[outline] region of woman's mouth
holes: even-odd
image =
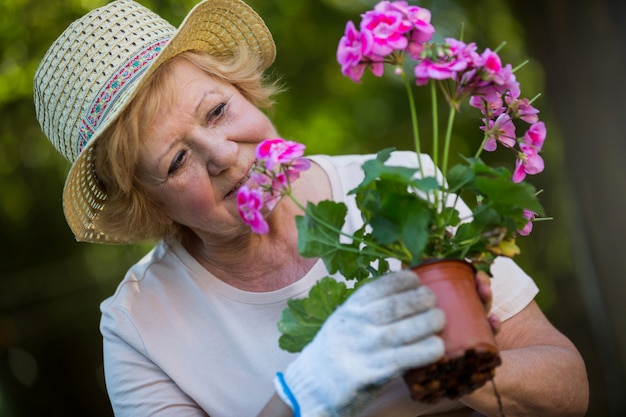
[[[256,160],[255,160],[246,174],[240,181],[236,183],[224,197],[225,198],[227,198],[231,196],[236,194],[240,187],[250,180],[251,174],[254,169],[256,166]]]

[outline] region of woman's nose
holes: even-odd
[[[237,163],[238,153],[238,146],[236,142],[228,140],[226,137],[215,137],[213,134],[212,137],[203,141],[203,155],[209,175],[215,177],[220,175],[221,173]]]

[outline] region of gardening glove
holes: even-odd
[[[295,416],[310,417],[353,416],[363,409],[383,384],[409,369],[433,363],[444,355],[444,343],[436,334],[443,329],[445,322],[444,313],[435,307],[435,297],[429,288],[419,285],[415,274],[407,269],[380,277],[355,291],[327,320],[314,339],[288,367],[283,374],[277,374],[275,381],[277,391],[283,400],[292,407]]]

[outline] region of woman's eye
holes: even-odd
[[[209,112],[207,116],[207,122],[212,122],[220,118],[224,114],[226,106],[226,103],[220,103]]]
[[[168,170],[168,176],[174,174],[182,165],[183,164],[186,153],[186,151],[179,151],[175,156]]]

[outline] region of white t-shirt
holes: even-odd
[[[306,296],[310,287],[321,278],[329,274],[320,260],[302,279],[280,290],[264,293],[246,292],[228,285],[208,272],[178,243],[160,242],[151,252],[129,270],[114,295],[101,304],[102,318],[100,327],[104,338],[104,358],[106,385],[116,417],[157,416],[188,416],[235,417],[254,416],[260,411],[274,392],[273,379],[276,371],[283,371],[296,356],[278,348],[279,333],[276,325],[288,299]],[[511,259],[499,258],[493,266],[493,311],[504,321],[521,310],[534,298],[538,290],[533,281]],[[344,196],[362,180],[361,163],[374,156],[370,156],[312,157],[327,173],[331,182],[334,199],[348,204],[347,229],[359,228],[360,218],[353,200]],[[442,401],[435,405],[418,403],[411,400],[402,379],[397,378],[384,387],[378,399],[361,416],[411,417],[445,411],[461,407],[458,401]],[[409,152],[396,152],[389,162],[400,165],[415,165],[416,155]],[[429,176],[433,174],[432,163],[424,159],[423,164]]]

